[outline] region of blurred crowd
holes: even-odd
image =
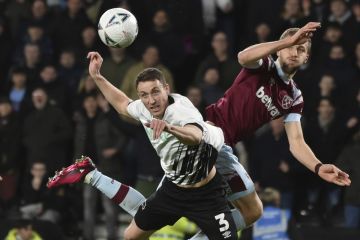
[[[99,51],[104,58],[102,73],[109,81],[133,99],[138,99],[133,79],[146,67],[157,67],[163,72],[173,91],[186,95],[200,111],[223,95],[241,69],[237,61],[237,52],[250,45],[275,40],[289,27],[300,27],[310,21],[320,21],[323,27],[313,36],[310,62],[299,69],[294,78],[303,93],[305,104],[302,121],[306,141],[323,163],[333,163],[349,173],[353,184],[345,189],[325,182],[297,162],[290,154],[282,119],[278,119],[263,127],[251,138],[237,144],[236,151],[242,164],[246,167],[259,192],[268,187],[276,189],[280,192],[278,207],[289,210],[297,223],[318,226],[340,226],[360,229],[360,0],[352,0],[136,0],[0,0],[0,175],[4,178],[0,188],[0,219],[38,219],[53,222],[60,226],[65,235],[94,239],[93,229],[101,214],[105,215],[108,238],[115,239],[119,208],[95,190],[79,184],[48,190],[46,186],[47,178],[82,155],[90,156],[102,172],[134,187],[148,197],[154,190],[163,174],[157,157],[140,125],[118,115],[98,90],[88,73],[86,56],[89,51]],[[127,49],[108,48],[100,42],[97,32],[97,23],[103,11],[114,7],[128,8],[136,17],[139,24],[139,36]],[[81,224],[88,227],[81,230]]]

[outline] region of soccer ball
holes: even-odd
[[[137,36],[138,32],[138,27],[137,20],[133,14],[127,10],[122,8],[112,8],[103,13],[99,21],[98,26],[98,33],[101,39],[104,44],[110,47],[123,48],[128,46],[134,41]]]

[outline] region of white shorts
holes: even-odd
[[[225,144],[224,144],[219,153],[215,165],[218,172],[224,177],[228,184],[229,189],[227,189],[228,195],[228,200],[232,201],[245,196],[255,191],[254,184],[250,177],[244,168],[239,162],[237,157],[235,156],[231,147]]]

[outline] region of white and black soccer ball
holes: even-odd
[[[121,48],[127,47],[136,39],[138,32],[138,27],[137,20],[133,14],[127,10],[122,8],[112,8],[103,13],[99,21],[98,26],[98,33],[101,39],[104,44],[110,47],[114,47]]]

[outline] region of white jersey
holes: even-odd
[[[176,184],[183,185],[188,185],[196,183],[205,178],[215,163],[217,155],[224,143],[224,137],[221,129],[210,125],[204,122],[201,114],[193,105],[189,99],[179,94],[169,94],[169,105],[164,114],[163,120],[172,125],[177,126],[184,126],[188,124],[195,124],[202,128],[203,132],[202,140],[200,144],[195,146],[189,146],[182,143],[173,135],[164,131],[159,138],[155,140],[153,138],[153,130],[143,125],[152,121],[153,117],[142,102],[139,99],[128,104],[127,110],[130,115],[142,123],[150,141],[160,158],[162,168],[165,172],[165,176],[171,181]]]

